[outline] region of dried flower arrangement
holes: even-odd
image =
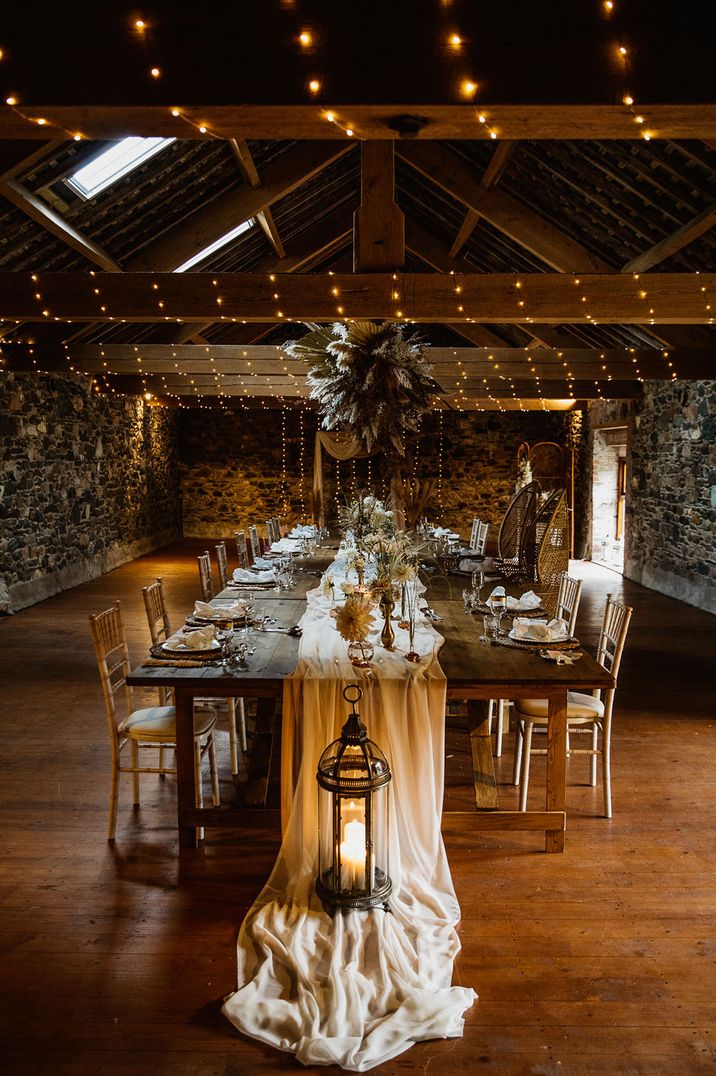
[[[352,642],[365,639],[372,627],[373,608],[371,602],[364,594],[356,593],[348,596],[343,604],[338,610],[336,616],[336,627],[340,635],[347,641]]]
[[[328,326],[309,324],[309,333],[301,339],[284,345],[284,350],[293,357],[305,360],[309,365],[307,380],[311,397],[320,403],[323,429],[343,429],[362,443],[369,452],[383,451],[387,456],[405,456],[405,435],[417,432],[421,417],[431,409],[432,396],[442,391],[430,374],[431,368],[425,357],[427,347],[415,338],[405,339],[403,326],[388,322],[377,324],[367,321],[352,321]]]

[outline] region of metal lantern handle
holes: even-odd
[[[348,684],[343,690],[342,694],[345,700],[351,704],[353,712],[354,714],[356,705],[363,696],[363,692],[360,686],[356,684]],[[358,693],[352,697],[348,694],[354,692]]]

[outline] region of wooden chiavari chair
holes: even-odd
[[[200,586],[202,599],[207,602],[211,600],[214,596],[214,588],[212,576],[210,553],[207,551],[197,557],[198,565]]]
[[[235,533],[235,539],[237,555],[239,562],[239,566],[245,568],[249,568],[249,556],[245,530],[237,530]]]
[[[249,525],[249,539],[252,561],[261,556],[261,545],[258,533],[258,528],[254,525]]]
[[[119,601],[98,615],[90,615],[90,627],[102,685],[112,756],[112,771],[108,839],[113,842],[115,834],[120,773],[132,773],[133,804],[139,806],[139,776],[143,773],[169,774],[177,771],[163,765],[163,750],[176,748],[175,708],[167,705],[141,708],[135,708],[133,690],[126,682],[130,669],[129,657]],[[202,806],[201,760],[205,752],[209,755],[213,804],[220,803],[213,733],[216,721],[212,710],[194,718],[195,774],[197,793],[197,806]],[[140,766],[139,752],[148,748],[160,751],[158,766]],[[130,764],[123,763],[122,754],[129,746]]]
[[[209,707],[213,711],[226,712],[229,734],[231,772],[234,776],[239,772],[238,759],[238,746],[240,741],[242,752],[247,753],[247,740],[245,714],[245,706],[243,698],[222,698],[198,698],[194,700],[195,710]],[[152,642],[156,645],[165,641],[172,633],[170,622],[165,602],[162,577],[157,577],[155,582],[142,588],[143,595]],[[167,701],[171,693],[166,689],[161,689]]]
[[[570,691],[568,695],[567,717],[568,743],[567,755],[584,754],[590,757],[590,784],[595,787],[597,780],[597,759],[601,757],[604,804],[604,813],[607,818],[612,818],[611,777],[611,732],[615,687],[604,691],[596,690],[589,694]],[[633,608],[615,601],[609,593],[607,597],[596,657],[599,664],[612,673],[616,682]],[[525,812],[529,785],[530,759],[532,754],[546,754],[546,750],[532,748],[532,735],[534,730],[545,732],[548,724],[548,701],[540,699],[522,699],[514,701],[518,723],[517,739],[524,739],[520,777],[520,792],[519,809]],[[574,748],[572,739],[577,734],[591,735],[591,746],[586,748]],[[601,732],[601,747],[598,741]]]

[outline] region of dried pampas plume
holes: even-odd
[[[336,627],[340,635],[349,642],[364,639],[372,628],[372,608],[370,603],[363,594],[356,594],[348,597],[345,602],[338,610],[336,614]]]

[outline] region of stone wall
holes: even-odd
[[[716,484],[716,381],[670,382],[645,382],[643,402],[597,402],[590,407],[591,427],[627,426],[627,483],[624,575],[651,588],[716,613],[716,512],[711,493]]]
[[[716,382],[647,382],[644,387],[644,400],[631,411],[627,505],[627,538],[625,552],[625,575],[649,587],[716,613],[716,508],[712,499],[716,483]]]
[[[279,514],[286,524],[309,519],[314,437],[318,422],[314,412],[252,410],[208,413],[186,410],[179,414],[184,535],[213,538],[232,535],[234,530]],[[418,443],[403,468],[406,475],[438,478],[442,467],[442,485],[429,513],[437,522],[449,523],[468,535],[473,515],[490,520],[493,536],[516,485],[516,451],[522,441],[561,440],[565,437],[565,416],[558,412],[443,413],[441,438],[438,413],[426,416]],[[324,455],[324,490],[327,519],[335,519],[337,507],[359,489],[368,488],[386,497],[390,478],[379,458],[339,463]],[[282,421],[286,431],[285,455],[282,446]]]
[[[87,377],[0,373],[0,582],[6,611],[18,609],[98,575],[175,539],[181,533],[175,412],[146,405],[142,398],[92,395]]]

